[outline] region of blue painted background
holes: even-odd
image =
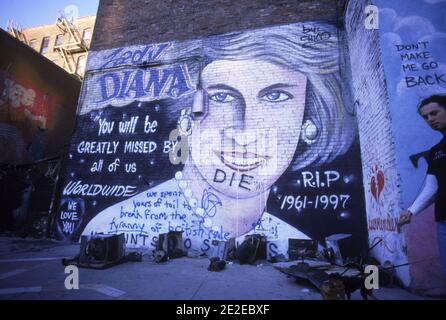
[[[446,94],[446,0],[414,0],[388,1],[378,0],[373,3],[379,7],[379,30],[383,62],[388,87],[388,91],[398,168],[401,176],[402,190],[402,204],[405,208],[410,205],[419,191],[426,173],[427,167],[426,161],[422,157],[418,162],[418,169],[414,166],[409,157],[427,150],[441,139],[441,134],[430,129],[424,122],[417,112],[417,106],[422,99],[434,94]]]

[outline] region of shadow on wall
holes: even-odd
[[[36,238],[46,237],[50,206],[60,166],[60,156],[31,164],[18,166],[0,163],[0,201],[1,205],[0,216],[0,231],[7,234],[11,233],[23,237],[32,236]]]
[[[436,226],[433,218],[434,214],[434,205],[432,205],[413,218],[412,223],[406,226],[406,235],[408,251],[408,260],[411,266],[410,270],[412,282],[411,286],[413,290],[421,294],[431,296],[446,295],[446,277],[442,272],[438,248]]]

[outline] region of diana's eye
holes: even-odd
[[[235,97],[228,93],[221,92],[219,93],[214,94],[209,97],[210,99],[216,102],[223,103],[225,103],[233,101],[235,98]]]
[[[292,98],[292,95],[284,92],[282,91],[273,91],[268,93],[267,93],[262,96],[261,97],[262,100],[265,100],[269,102],[280,102],[288,100]]]

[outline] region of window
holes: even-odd
[[[62,34],[60,34],[56,36],[55,45],[55,46],[59,46],[63,44],[64,42],[64,35]]]
[[[89,41],[90,43],[91,37],[91,28],[86,28],[85,30],[84,28],[83,35],[83,40],[88,43]]]
[[[42,40],[42,44],[40,52],[42,54],[46,54],[48,51],[49,41],[49,37],[44,37]]]
[[[34,49],[36,50],[37,42],[37,40],[35,39],[31,39],[33,40],[30,40],[29,46]]]
[[[78,59],[76,69],[76,74],[81,75],[83,75],[85,70],[86,64],[86,56],[80,56]]]

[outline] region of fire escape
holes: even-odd
[[[80,78],[82,77],[76,73],[76,68],[77,64],[75,59],[74,54],[83,53],[88,53],[88,47],[86,43],[80,33],[77,27],[68,19],[65,16],[61,15],[57,20],[56,24],[63,33],[63,39],[68,39],[65,43],[57,44],[54,48],[60,55],[65,63],[66,69],[70,74],[74,74]]]
[[[11,20],[8,21],[7,30],[8,32],[17,39],[26,44],[29,45],[26,36],[23,32],[23,30],[21,26],[12,22]]]

